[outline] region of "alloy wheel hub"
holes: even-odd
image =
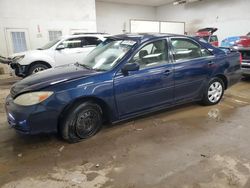
[[[208,92],[208,98],[210,102],[215,103],[219,101],[222,95],[223,89],[223,88],[220,82],[214,82],[214,83],[210,85]]]
[[[38,68],[34,69],[33,73],[35,73],[45,70],[45,68],[41,67],[36,67]]]

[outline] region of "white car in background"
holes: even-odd
[[[11,68],[14,69],[16,75],[20,77],[25,77],[30,75],[44,70],[50,68],[72,63],[81,62],[86,55],[91,51],[99,44],[106,39],[108,35],[103,33],[83,33],[79,34],[76,34],[68,36],[63,36],[56,40],[50,42],[41,48],[20,53],[14,54],[11,57],[12,61],[10,64]]]

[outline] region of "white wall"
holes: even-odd
[[[155,20],[156,12],[156,8],[154,7],[137,5],[133,5],[116,3],[96,2],[96,8],[97,26],[97,30],[100,32],[106,32],[112,34],[119,34],[124,32],[122,31],[129,32],[130,32],[130,22],[129,24],[130,19],[138,19]]]
[[[118,3],[96,2],[97,30],[100,32],[107,32],[111,34],[116,34],[121,33],[124,31],[129,32],[130,30],[129,19],[135,19],[156,20],[163,21],[177,21],[186,23],[186,31],[190,34],[194,34],[199,29],[203,27],[219,27],[217,34],[219,37],[220,41],[226,37],[237,35],[244,35],[250,31],[250,12],[247,7],[250,7],[250,0],[204,0],[199,2],[175,6],[172,4],[168,4],[164,6],[155,7],[124,4]]]
[[[246,33],[250,32],[250,13],[249,9],[250,5],[250,0],[203,0],[205,1],[183,5],[174,6],[171,4],[159,7],[157,7],[156,14],[156,18],[158,19],[172,21],[182,21],[186,22],[186,31],[189,33],[194,33],[198,29],[202,27],[218,27],[219,29],[217,33],[220,39],[221,40],[229,36],[246,35]]]
[[[244,35],[250,31],[250,13],[249,9],[250,5],[250,0],[204,0],[200,2],[184,5],[174,6],[170,4],[158,7],[101,2],[95,2],[95,0],[7,0],[0,0],[0,54],[6,56],[10,55],[7,45],[6,38],[6,28],[28,28],[30,43],[30,48],[33,49],[40,47],[48,41],[48,30],[62,30],[63,35],[69,34],[71,29],[81,29],[92,32],[96,31],[96,27],[99,32],[106,32],[112,34],[116,34],[130,31],[129,19],[159,20],[164,21],[175,21],[186,22],[186,32],[193,33],[198,29],[202,27],[219,27],[218,35],[221,40],[227,36],[240,35]],[[42,37],[38,38],[38,24],[40,28]]]
[[[0,8],[1,6],[0,15],[0,54],[5,56],[10,55],[10,50],[7,49],[6,28],[27,28],[29,33],[30,47],[32,50],[43,45],[48,42],[48,30],[62,30],[62,34],[66,35],[70,33],[70,29],[86,29],[86,31],[96,31],[96,21],[95,4],[95,0],[29,0],[0,0]],[[41,37],[40,38],[36,35],[39,34],[37,28],[39,24]]]

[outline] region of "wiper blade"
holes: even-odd
[[[87,69],[92,70],[93,70],[93,68],[85,64],[79,64],[77,61],[76,65],[78,66],[82,66]]]
[[[82,66],[87,69],[91,70],[100,71],[100,72],[107,71],[105,69],[101,69],[95,68],[97,69],[92,68],[92,67],[85,64],[80,64],[77,62],[74,64],[77,66]]]
[[[104,69],[94,69],[92,70],[103,72],[107,70]]]

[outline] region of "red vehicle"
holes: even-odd
[[[233,48],[237,50],[241,53],[242,57],[242,66],[241,64],[242,72],[243,76],[248,77],[250,77],[250,33],[249,33],[245,36],[235,36],[229,37],[225,39],[221,42],[221,45],[222,47]]]
[[[214,35],[214,33],[219,29],[215,28],[205,28],[198,30],[196,33],[196,37],[200,39],[202,39],[208,42],[214,46],[218,47],[219,45],[219,43],[217,35]]]
[[[237,49],[238,48],[250,48],[250,33],[249,33],[245,36],[237,36],[229,37],[223,40],[221,44],[221,46],[226,47],[232,47]]]

